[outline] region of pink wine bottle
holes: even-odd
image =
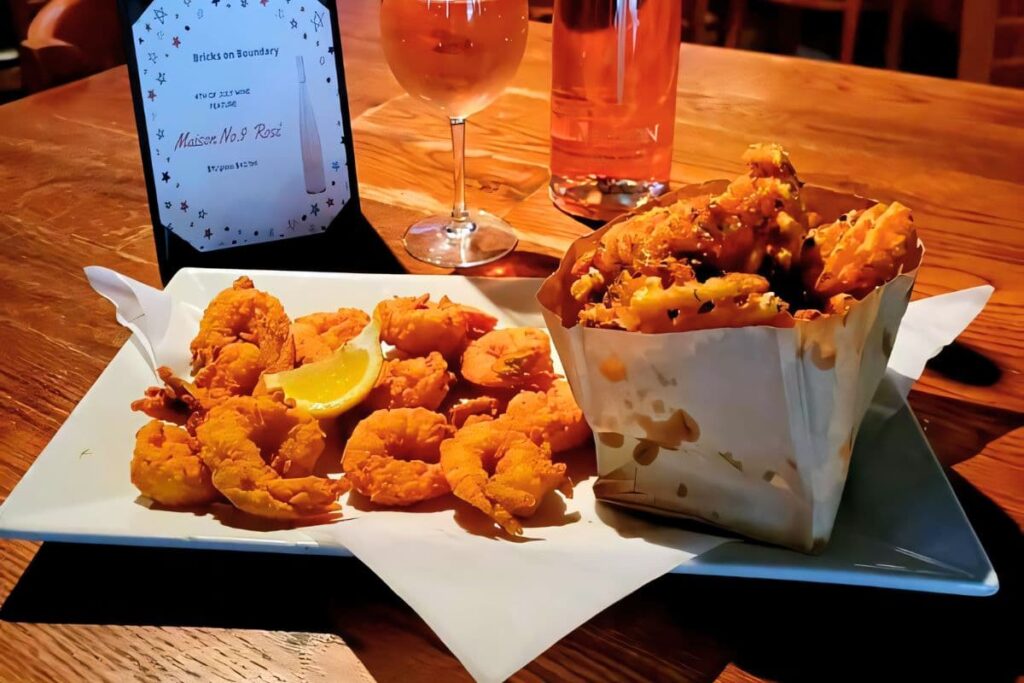
[[[552,63],[550,195],[556,205],[570,214],[606,221],[667,190],[673,154],[682,1],[678,0],[554,0]]]
[[[314,112],[310,100],[305,75],[303,57],[297,55],[296,60],[298,72],[299,88],[299,128],[304,177],[307,194],[318,194],[326,190],[321,144]]]

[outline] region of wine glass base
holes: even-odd
[[[403,243],[408,253],[420,261],[447,268],[460,268],[482,265],[500,259],[515,249],[518,240],[511,226],[502,219],[483,211],[470,211],[468,222],[457,222],[450,216],[434,216],[418,221],[408,228],[403,238]]]

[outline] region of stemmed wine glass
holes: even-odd
[[[482,210],[468,210],[465,200],[465,122],[467,117],[485,108],[502,92],[514,75],[525,51],[528,11],[527,0],[381,0],[381,30],[384,52],[392,72],[407,92],[441,108],[450,119],[454,161],[454,200],[451,215],[427,217],[410,226],[404,237],[404,245],[413,258],[444,267],[470,267],[494,261],[513,250],[518,241],[511,227],[503,220]]]

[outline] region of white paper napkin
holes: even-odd
[[[179,377],[190,377],[190,341],[198,332],[202,311],[193,305],[175,300],[164,292],[104,267],[92,266],[84,268],[87,279],[94,290],[114,304],[117,321],[132,331],[154,371],[160,366],[167,366]]]
[[[888,377],[897,387],[901,396],[906,397],[912,385],[923,373],[926,363],[960,335],[982,310],[994,291],[991,285],[984,285],[915,301],[909,305],[902,321],[888,364]]]
[[[415,610],[478,681],[503,681],[598,612],[679,565],[729,540],[652,523],[594,500],[593,477],[577,485],[558,526],[530,527],[527,519],[523,540],[517,542],[472,534],[454,522],[451,510],[429,513],[372,511],[348,522],[318,528],[310,534],[317,542],[340,544],[349,549]],[[470,511],[465,517],[476,521],[476,511]]]
[[[578,483],[563,512],[554,496],[537,514],[548,526],[531,527],[528,519],[523,540],[513,541],[470,533],[457,522],[456,516],[468,525],[476,518],[473,512],[359,511],[346,503],[344,522],[306,530],[319,544],[345,547],[375,572],[422,617],[478,681],[503,681],[596,613],[676,567],[728,540],[655,523],[594,500],[592,478]],[[188,372],[188,343],[196,331],[199,311],[157,290],[104,268],[92,267],[85,270],[92,286],[117,307],[117,319],[136,334],[152,365],[167,365],[180,372]],[[894,346],[888,376],[899,387],[899,405],[929,359],[958,335],[983,308],[993,290],[985,286],[911,302]]]

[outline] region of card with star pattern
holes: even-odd
[[[142,152],[162,274],[181,266],[210,264],[254,267],[250,255],[282,257],[286,242],[305,243],[312,237],[338,230],[339,217],[357,208],[353,154],[335,5],[317,0],[120,0]],[[300,267],[262,259],[258,265],[279,268]],[[178,263],[164,267],[176,254]]]

